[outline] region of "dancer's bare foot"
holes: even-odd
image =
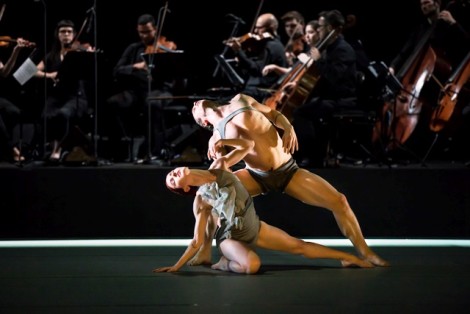
[[[187,262],[187,265],[190,266],[207,265],[211,265],[212,263],[211,249],[207,249],[201,248],[194,257]]]
[[[366,260],[364,260],[359,258],[355,258],[351,260],[341,260],[341,263],[343,267],[352,267],[369,268],[373,268],[374,266],[373,264]]]
[[[210,267],[215,270],[228,271],[230,271],[229,266],[229,260],[223,256],[222,256],[219,261],[215,264],[214,264]]]
[[[366,260],[376,266],[383,267],[387,267],[391,266],[389,262],[383,259],[373,251],[370,247],[367,247],[363,249],[365,250],[358,250],[358,254],[362,259]]]
[[[376,266],[383,267],[387,267],[391,266],[389,262],[379,257],[379,256],[375,254],[371,254],[369,255],[364,257],[364,261],[365,260]]]

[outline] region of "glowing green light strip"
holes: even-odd
[[[158,247],[171,246],[187,246],[191,239],[121,239],[119,240],[113,239],[111,240],[16,240],[12,241],[8,240],[4,241],[0,240],[0,248],[19,248],[56,247],[135,247],[154,246]],[[370,246],[393,247],[450,247],[454,246],[461,247],[470,247],[470,240],[456,239],[365,239]],[[351,241],[344,239],[303,239],[303,240],[317,243],[328,246],[352,246]]]

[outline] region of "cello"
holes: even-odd
[[[374,128],[373,127],[372,144],[382,140],[386,143],[385,148],[390,150],[398,147],[408,139],[416,127],[422,107],[423,102],[420,98],[420,94],[426,81],[428,81],[432,74],[437,60],[437,55],[429,44],[429,39],[434,31],[436,23],[434,23],[427,31],[404,64],[396,76],[401,84],[401,89],[393,99],[385,101]]]
[[[320,77],[317,69],[314,65],[314,61],[311,56],[306,62],[297,62],[282,80],[277,89],[272,95],[264,100],[263,103],[271,108],[279,111],[282,113],[291,121],[293,120],[293,110],[304,103],[315,86]],[[338,30],[334,29],[321,41],[315,46],[320,52],[324,49],[327,42],[338,33]],[[287,93],[286,86],[291,83],[295,83],[295,88],[291,91]]]
[[[470,52],[469,52],[452,74],[442,89],[439,97],[438,104],[433,110],[429,126],[431,131],[438,132],[442,131],[446,126],[453,115],[458,101],[458,96],[464,86],[470,80]]]

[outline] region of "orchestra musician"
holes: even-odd
[[[447,95],[450,97],[456,97],[455,102],[455,106],[450,120],[446,123],[446,128],[451,129],[452,141],[453,145],[450,149],[454,159],[461,159],[466,162],[467,167],[470,166],[470,154],[468,150],[468,143],[470,143],[470,79],[465,82],[461,81],[458,84],[456,81],[448,82],[441,91],[441,96],[443,96],[443,92],[449,88],[455,91],[459,90],[459,93]],[[468,53],[470,53],[470,18],[470,0],[450,0],[443,11],[450,18],[452,23],[454,23],[453,27],[460,29],[460,32],[463,34],[467,44],[461,46],[462,52],[467,51],[467,57],[463,59],[459,69],[454,67],[453,73],[459,73],[464,77],[469,75],[470,60],[468,58]],[[452,88],[447,84],[453,83]],[[435,107],[434,110],[439,109]]]
[[[148,157],[149,152],[155,160],[162,160],[166,158],[162,151],[165,147],[164,138],[162,109],[168,101],[164,100],[147,100],[148,97],[159,96],[171,97],[173,93],[174,82],[168,81],[161,75],[152,75],[144,58],[144,54],[163,53],[177,49],[176,44],[162,36],[158,38],[160,42],[156,43],[157,27],[154,17],[149,14],[143,14],[137,18],[137,31],[140,41],[132,43],[125,48],[113,71],[117,92],[108,99],[111,113],[116,119],[119,136],[131,139],[144,135],[147,131],[143,127],[147,123],[138,120],[138,116],[144,116],[148,122],[148,105],[150,109],[152,133],[151,153],[146,149],[148,145],[141,145],[140,150],[134,146],[138,156],[129,156],[135,163]],[[151,84],[149,93],[149,79]]]
[[[416,150],[424,150],[428,148],[428,144],[433,136],[428,127],[432,108],[436,106],[441,92],[447,80],[465,57],[470,49],[469,30],[464,25],[469,22],[466,16],[459,23],[453,15],[459,16],[463,13],[462,9],[455,11],[454,7],[457,3],[459,8],[464,8],[465,1],[452,1],[442,8],[441,0],[419,0],[423,20],[411,31],[404,44],[394,59],[390,62],[389,69],[391,73],[396,75],[400,81],[412,71],[417,72],[418,79],[421,73],[426,72],[429,77],[420,88],[419,92],[416,96],[423,107],[416,116],[419,117],[413,136],[407,143]],[[422,65],[416,70],[412,67],[406,67],[413,55],[417,55],[415,62]],[[427,35],[424,47],[419,50],[422,39]],[[397,97],[396,102],[401,105],[401,98]]]
[[[281,41],[277,31],[279,26],[277,18],[272,13],[266,13],[261,15],[257,18],[253,33],[247,34],[255,36],[243,36],[239,38],[231,38],[224,43],[231,48],[235,55],[237,62],[237,69],[245,79],[245,85],[242,92],[253,97],[261,102],[265,98],[270,95],[271,91],[269,89],[275,84],[279,77],[275,72],[264,76],[262,73],[263,68],[269,64],[275,64],[284,67],[289,67],[285,53],[285,48]],[[250,39],[255,37],[255,41]]]
[[[310,55],[310,51],[311,47],[315,47],[319,43],[320,39],[319,34],[317,30],[318,26],[318,20],[311,20],[306,24],[304,32],[305,32],[304,38],[306,43],[309,48],[308,51],[301,53],[297,55],[298,62],[306,63],[311,62]],[[284,75],[290,72],[293,68],[295,64],[290,67],[281,67],[275,64],[269,64],[264,67],[262,71],[263,75],[266,75],[273,71],[280,75]]]
[[[315,61],[313,65],[318,72],[319,80],[311,92],[306,102],[300,105],[294,112],[294,126],[299,136],[299,153],[296,157],[301,166],[320,167],[324,165],[327,143],[330,132],[330,119],[335,112],[344,108],[352,108],[356,107],[357,95],[356,91],[357,81],[356,54],[351,45],[346,41],[341,33],[346,21],[339,10],[323,11],[319,14],[317,31],[322,42],[332,31],[336,32],[334,36],[324,44],[324,54],[316,47],[312,48],[310,54]]]
[[[15,163],[24,161],[26,159],[21,152],[21,147],[19,147],[12,135],[14,127],[18,125],[21,114],[21,110],[7,98],[0,97],[0,160],[4,160]],[[0,61],[0,76],[4,78],[8,77],[15,65],[21,50],[32,45],[30,42],[21,38],[17,38],[13,49],[8,60],[4,63]]]
[[[461,29],[461,31],[465,33],[465,37],[470,40],[470,19],[467,18],[470,14],[470,0],[450,0],[443,11],[447,11],[450,15],[449,18],[451,18],[451,22],[455,24],[454,26]]]
[[[78,123],[79,119],[85,116],[88,110],[88,102],[86,81],[78,77],[62,82],[59,79],[59,71],[67,53],[73,50],[84,50],[84,52],[93,52],[95,49],[89,45],[83,45],[76,41],[76,30],[74,22],[70,20],[65,19],[58,22],[54,32],[54,41],[50,50],[45,57],[45,60],[41,60],[37,66],[36,78],[43,78],[47,80],[47,97],[45,106],[43,113],[47,120],[43,131],[46,133],[46,140],[50,150],[50,154],[45,161],[51,164],[56,164],[60,163],[65,151],[63,145],[73,123]]]
[[[355,108],[357,100],[357,80],[356,55],[354,49],[344,38],[341,32],[345,24],[345,20],[341,12],[337,10],[319,12],[317,27],[313,21],[311,27],[315,27],[318,37],[312,29],[308,29],[311,47],[307,61],[308,67],[306,73],[317,80],[302,103],[298,103],[293,112],[293,124],[299,139],[299,151],[294,156],[302,167],[323,167],[326,158],[327,144],[330,132],[330,121],[333,114],[339,110],[349,108]],[[290,94],[302,83],[302,78],[287,83],[283,88]],[[319,49],[318,44],[324,42],[323,48]]]
[[[305,21],[304,17],[300,12],[293,10],[294,11],[289,11],[284,14],[280,18],[284,26],[285,32],[288,38],[287,42],[284,44],[285,48],[286,55],[289,65],[293,65],[296,60],[298,55],[302,53],[307,53],[309,50],[309,46],[308,41],[304,38]]]
[[[469,48],[469,42],[468,31],[463,28],[461,24],[456,21],[449,10],[441,10],[441,0],[419,0],[422,14],[424,18],[422,23],[418,24],[416,28],[411,32],[402,48],[391,62],[389,66],[391,73],[395,74],[404,64],[407,59],[413,52],[417,44],[427,31],[433,28],[432,33],[429,39],[429,46],[433,49],[437,56],[437,62],[435,66],[433,74],[441,83],[445,81],[453,68],[455,68],[463,59]]]

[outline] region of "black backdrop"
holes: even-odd
[[[168,39],[176,42],[179,49],[184,50],[188,61],[186,65],[188,77],[204,87],[211,87],[211,80],[215,67],[213,56],[222,52],[224,48],[222,41],[230,36],[233,25],[226,15],[231,13],[243,19],[246,23],[240,27],[238,36],[249,32],[261,2],[261,13],[271,12],[279,17],[288,10],[297,10],[303,13],[307,21],[315,18],[318,12],[327,9],[338,9],[345,14],[353,13],[357,16],[359,30],[367,53],[372,60],[379,60],[387,62],[396,54],[406,37],[407,29],[413,26],[420,15],[418,1],[400,0],[387,2],[359,0],[301,1],[255,1],[251,0],[225,1],[203,1],[169,0],[168,5],[170,12],[166,15],[162,32]],[[94,43],[103,52],[100,58],[99,72],[100,94],[104,97],[108,92],[107,84],[111,78],[111,69],[128,43],[138,40],[136,29],[136,20],[141,13],[149,13],[157,17],[160,9],[167,2],[160,0],[156,1],[140,0],[122,0],[114,3],[109,0],[75,0],[71,1],[57,0],[9,0],[0,2],[7,6],[0,24],[0,36],[22,37],[37,43],[37,50],[32,59],[40,60],[46,47],[50,45],[56,23],[62,19],[70,19],[76,23],[79,29],[87,17],[87,10],[94,7],[96,14],[96,28],[93,22],[91,27],[87,27],[79,40]],[[283,29],[280,27],[280,35],[284,36]]]

